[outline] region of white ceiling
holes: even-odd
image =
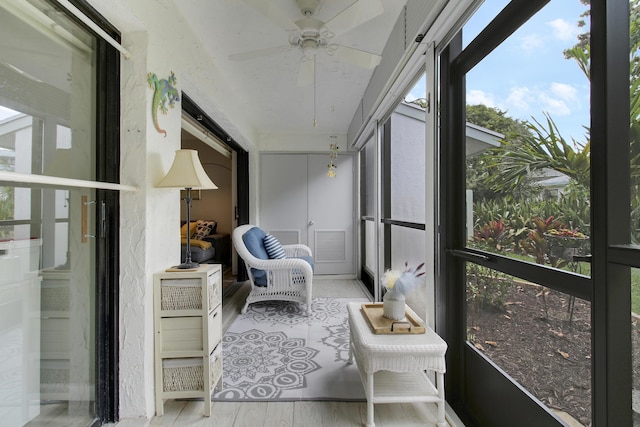
[[[298,87],[298,74],[303,53],[300,48],[290,46],[289,38],[296,30],[288,31],[257,9],[255,5],[274,8],[272,15],[282,15],[294,23],[303,17],[295,0],[173,0],[190,25],[193,31],[231,85],[256,130],[262,133],[296,133],[345,134],[374,71],[339,59],[320,48],[316,56],[315,115],[318,127],[314,127],[314,84]],[[398,0],[319,0],[319,7],[314,18],[326,23],[356,2],[381,4],[384,12],[349,31],[331,38],[330,42],[381,55],[387,39],[406,1]],[[229,57],[248,52],[281,47],[274,53],[241,60]]]

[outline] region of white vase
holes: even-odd
[[[405,318],[405,296],[399,292],[395,292],[392,287],[391,291],[386,292],[383,298],[383,317],[393,320],[401,320]]]

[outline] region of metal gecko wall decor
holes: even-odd
[[[171,71],[169,77],[166,79],[158,79],[157,74],[149,72],[147,76],[147,81],[150,87],[154,91],[151,109],[152,117],[154,125],[157,131],[167,137],[167,132],[160,127],[158,120],[158,109],[164,115],[168,113],[168,108],[174,108],[177,101],[180,101],[179,92],[175,87],[177,80],[173,71]]]

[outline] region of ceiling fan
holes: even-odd
[[[384,10],[380,0],[358,0],[328,21],[324,22],[314,17],[317,13],[320,5],[320,0],[295,0],[301,14],[301,18],[294,22],[279,8],[269,1],[261,0],[244,0],[244,2],[272,21],[273,23],[289,32],[288,45],[230,55],[230,59],[240,61],[271,55],[294,49],[299,49],[303,52],[298,75],[298,86],[305,86],[311,84],[315,78],[315,70],[316,54],[322,52],[358,66],[369,69],[375,68],[380,62],[382,56],[351,47],[332,42],[332,39],[353,29],[383,13]]]

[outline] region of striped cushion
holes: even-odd
[[[285,258],[285,253],[283,248],[279,241],[273,236],[267,233],[263,240],[264,245],[270,259],[280,259]]]

